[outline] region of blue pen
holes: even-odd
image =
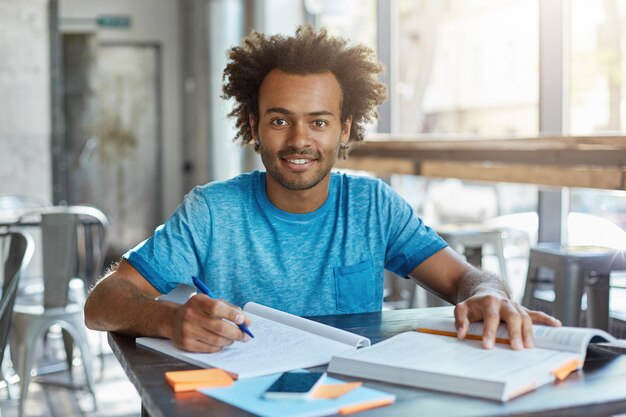
[[[200,280],[196,277],[192,275],[192,280],[195,285],[201,292],[210,297],[214,299],[218,299],[218,297]],[[247,326],[243,323],[241,324],[237,324],[241,331],[245,333],[254,339],[254,336]]]

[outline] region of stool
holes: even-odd
[[[609,303],[610,273],[615,270],[623,269],[625,265],[617,250],[603,247],[591,246],[566,246],[545,243],[532,248],[530,252],[527,278],[522,304],[527,307],[533,309],[539,309],[550,313],[562,321],[563,325],[570,326],[578,326],[583,324],[581,303],[583,295],[586,291],[587,299],[586,326],[608,330],[609,318]],[[554,296],[553,301],[539,296],[542,289],[552,291]],[[554,275],[552,279],[540,276],[541,268],[551,270]]]
[[[460,224],[447,224],[436,228],[436,232],[449,244],[451,248],[464,255],[469,263],[479,268],[482,268],[482,263],[483,249],[484,245],[490,245],[494,247],[495,254],[498,259],[500,274],[504,281],[508,282],[506,266],[506,260],[504,254],[503,236],[505,232],[499,228],[494,228],[478,224]],[[433,294],[427,291],[426,297],[428,306],[440,306],[449,304]],[[410,307],[414,307],[418,295],[415,293],[420,290],[416,286],[416,289],[411,295],[409,302]]]

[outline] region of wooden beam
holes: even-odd
[[[614,138],[582,138],[578,141],[571,138],[513,139],[501,140],[456,140],[378,141],[367,141],[357,146],[351,151],[351,156],[358,157],[409,158],[416,160],[428,159],[433,160],[484,161],[515,163],[526,163],[556,165],[584,165],[588,164],[621,166],[626,165],[626,138],[622,137]]]
[[[561,186],[622,190],[626,190],[624,182],[624,170],[617,167],[585,166],[575,167],[517,164],[491,164],[449,161],[422,161],[420,174],[429,177],[450,177],[471,180],[504,182],[525,183],[563,187]]]
[[[600,137],[547,137],[504,139],[451,139],[447,137],[437,138],[376,136],[356,146],[352,151],[348,160],[339,162],[337,167],[374,172],[380,175],[387,175],[395,173],[477,180],[528,183],[543,185],[626,190],[626,136]]]

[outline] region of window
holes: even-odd
[[[624,88],[624,78],[626,74],[624,62],[626,44],[624,43],[626,32],[623,22],[626,17],[626,2],[617,0],[571,0],[570,59],[569,132],[574,135],[624,132],[626,116],[626,92]]]
[[[308,20],[312,22],[316,27],[326,27],[331,34],[344,37],[355,43],[361,43],[366,45],[376,51],[377,34],[376,15],[376,0],[304,0],[304,5]]]
[[[626,91],[625,87],[626,73],[626,1],[618,0],[572,0],[570,4],[570,49],[569,124],[567,128],[571,135],[585,135],[604,134],[623,135],[626,130]],[[626,192],[585,189],[572,189],[570,193],[570,210],[605,219],[619,226],[626,231]],[[621,247],[626,248],[626,237],[622,237]]]
[[[538,2],[525,0],[504,1],[490,0],[455,1],[429,0],[400,0],[399,5],[397,81],[394,86],[394,92],[397,96],[398,125],[394,130],[398,133],[427,133],[502,136],[506,135],[535,136],[538,129]]]

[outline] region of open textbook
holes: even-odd
[[[370,339],[339,329],[286,313],[255,303],[247,303],[244,307],[244,311],[251,319],[251,330],[256,337],[245,343],[236,342],[216,353],[192,353],[176,348],[169,339],[142,337],[136,339],[136,343],[202,367],[216,367],[226,370],[238,379],[273,374],[300,368],[305,368],[327,364],[334,354],[370,345]]]
[[[508,331],[503,323],[498,330],[496,346],[492,349],[484,349],[480,340],[482,333],[482,323],[471,323],[467,340],[457,340],[453,317],[439,317],[420,318],[417,330],[403,333],[364,349],[344,352],[334,356],[328,368],[329,372],[357,377],[502,401],[506,401],[541,386],[566,377],[573,371],[582,368],[589,343],[608,342],[615,346],[626,346],[626,342],[618,340],[602,330],[585,328],[534,326],[535,348],[515,351],[508,344]]]

